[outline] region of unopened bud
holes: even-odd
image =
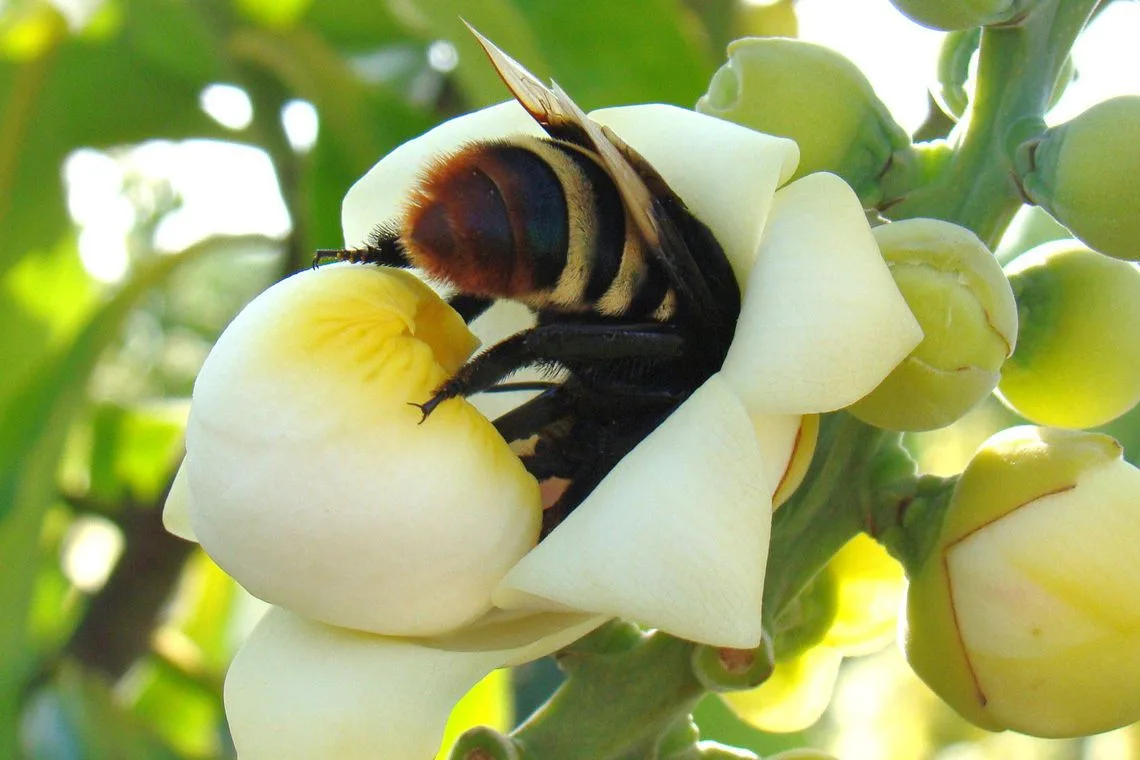
[[[911,575],[907,604],[907,627],[903,634],[907,658],[918,675],[965,719],[990,730],[1008,729],[1043,737],[1073,737],[1105,731],[1140,720],[1140,663],[1135,656],[1135,630],[1140,617],[1140,598],[1134,593],[1140,578],[1140,561],[1135,548],[1140,538],[1140,471],[1122,459],[1119,443],[1105,435],[1025,426],[1004,431],[984,443],[959,479],[935,549]]]
[[[1040,245],[1011,262],[1006,270],[1016,294],[1021,320],[1017,349],[1003,367],[999,390],[1002,399],[1018,413],[1039,424],[1082,429],[1107,423],[1131,409],[1140,399],[1140,270],[1133,264],[1103,256],[1071,240]]]
[[[699,645],[694,649],[692,661],[694,672],[700,682],[710,691],[719,692],[735,691],[754,688],[764,682],[771,674],[775,666],[775,661],[771,639],[766,634],[759,647],[747,650]]]
[[[1045,209],[1089,246],[1104,254],[1133,261],[1140,260],[1140,95],[1118,97],[1099,103],[1068,122],[1048,130],[1040,137],[1022,144],[1017,151],[1015,166],[1026,197]]]
[[[800,146],[800,160],[795,178],[823,170],[837,174],[849,183],[863,199],[874,190],[874,184],[894,152],[909,145],[909,136],[893,119],[860,70],[852,62],[827,47],[791,39],[745,38],[728,45],[728,62],[712,77],[707,94],[701,97],[696,107],[699,112],[723,118],[765,133],[791,138]]]
[[[1033,4],[1033,0],[930,0],[891,0],[892,4],[904,15],[917,23],[934,29],[947,31],[967,29],[973,27],[997,24],[1007,21],[1024,12],[1025,8]]]
[[[998,383],[1001,364],[1011,354],[1017,335],[1017,311],[1012,291],[1001,268],[984,244],[969,230],[938,219],[909,219],[877,227],[873,231],[898,287],[925,332],[922,342],[876,389],[849,408],[852,414],[869,424],[886,429],[913,431],[936,429],[952,423],[989,394]]]

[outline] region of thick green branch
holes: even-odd
[[[933,217],[947,220],[971,229],[993,248],[1023,201],[1012,174],[1013,154],[1018,144],[1044,129],[1043,117],[1058,76],[1076,38],[1096,6],[1096,0],[1044,0],[1019,25],[984,29],[981,39],[976,92],[956,138],[959,144],[947,166],[931,184],[921,187],[905,187],[909,168],[905,162],[898,163],[898,174],[884,178],[884,193],[890,200],[885,213],[892,218]]]

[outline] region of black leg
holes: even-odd
[[[509,374],[523,367],[536,364],[555,364],[565,362],[600,362],[636,360],[661,361],[681,357],[684,339],[670,326],[656,323],[627,325],[611,324],[552,323],[521,332],[493,346],[462,367],[457,374],[440,387],[429,401],[419,407],[426,419],[438,405],[449,398],[467,396],[493,386]]]
[[[395,229],[382,225],[374,230],[364,247],[353,249],[316,249],[312,265],[315,268],[327,260],[380,265],[398,268],[409,268],[411,263]]]
[[[466,323],[469,323],[481,315],[494,303],[494,299],[466,294],[461,293],[450,298],[448,302],[451,307],[456,310]]]

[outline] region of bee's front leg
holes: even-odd
[[[682,354],[685,339],[671,326],[657,323],[631,324],[552,323],[535,327],[517,334],[493,346],[466,364],[424,404],[413,404],[421,410],[424,421],[440,403],[451,398],[470,395],[488,389],[512,373],[524,367],[537,364],[557,365],[568,362],[608,362],[635,359],[664,361],[679,358]]]

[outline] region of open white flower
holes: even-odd
[[[553,629],[580,635],[610,616],[625,617],[706,644],[746,648],[759,644],[761,603],[773,495],[786,479],[805,415],[844,407],[869,392],[919,342],[921,333],[882,260],[853,191],[833,175],[811,175],[779,190],[795,169],[795,144],[678,108],[650,104],[592,113],[646,158],[721,242],[743,289],[743,309],[725,366],[628,455],[569,517],[537,547],[538,488],[487,422],[463,399],[445,402],[423,426],[409,406],[465,360],[473,345],[460,324],[439,312],[411,276],[358,267],[330,267],[280,283],[235,321],[196,384],[185,465],[166,511],[169,524],[188,525],[218,562],[255,593],[298,614],[273,613],[244,648],[229,679],[227,702],[242,758],[352,756],[300,738],[356,719],[298,698],[266,721],[245,705],[289,699],[289,661],[307,662],[332,684],[370,683],[357,702],[406,691],[451,703],[492,667],[547,653],[569,641]],[[399,218],[426,163],[468,141],[542,131],[516,103],[508,103],[448,122],[394,151],[357,183],[345,199],[343,220],[347,245],[361,245],[377,224]],[[388,758],[413,758],[439,738],[443,724],[433,706],[431,720],[369,718],[414,737],[378,748]],[[491,604],[528,614],[488,627],[471,621],[501,620]],[[482,631],[463,647],[437,643],[471,631]],[[295,650],[329,646],[325,655]],[[322,716],[338,725],[318,730]]]

